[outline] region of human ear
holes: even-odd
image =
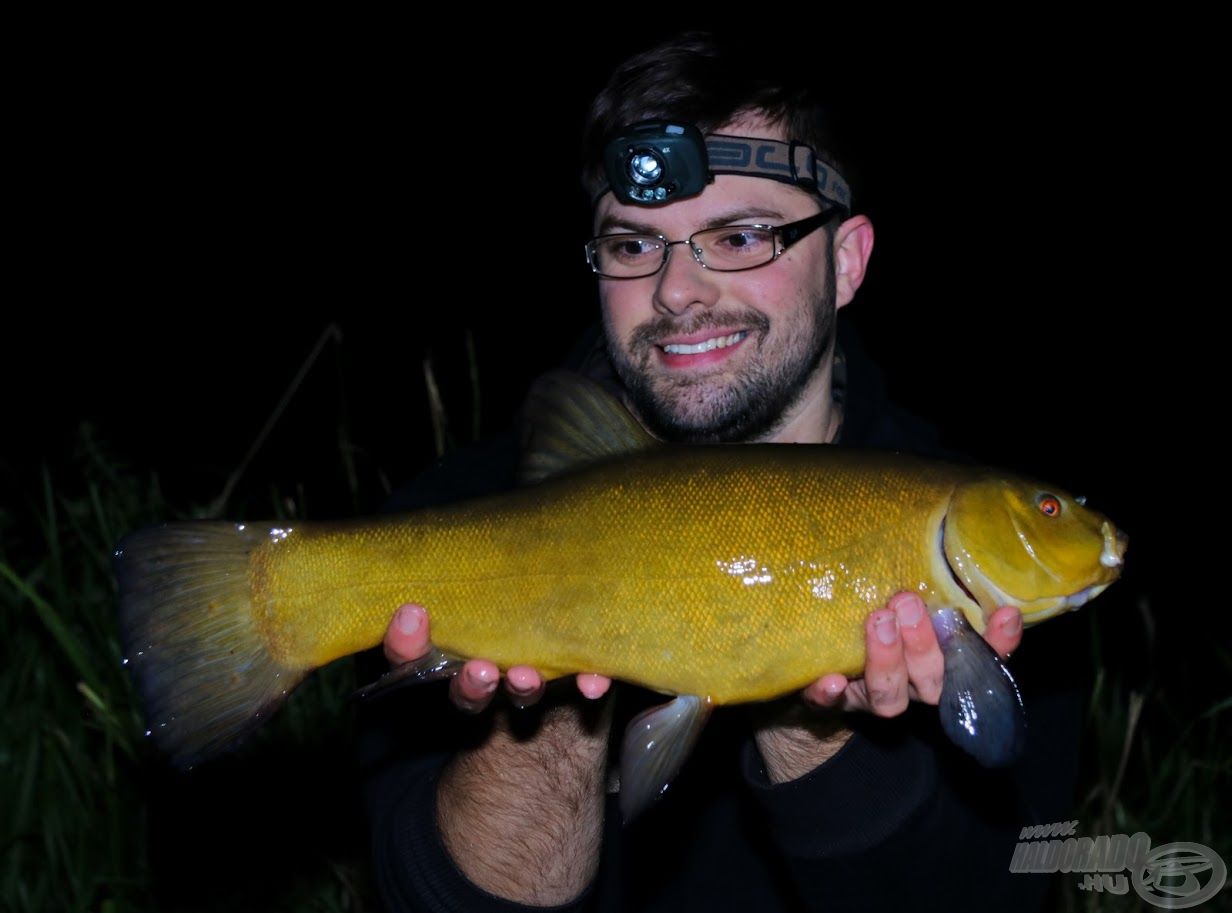
[[[832,248],[835,267],[836,291],[836,307],[841,308],[851,301],[863,281],[874,243],[874,231],[872,223],[866,216],[860,215],[844,221],[835,231]]]

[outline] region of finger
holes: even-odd
[[[450,698],[458,708],[476,714],[486,708],[493,698],[500,677],[499,670],[494,663],[484,660],[471,660],[465,663],[461,672],[453,677],[450,684]]]
[[[919,595],[904,592],[895,595],[889,602],[889,607],[896,613],[904,655],[909,685],[917,700],[936,705],[940,700],[944,670],[944,660],[925,605]]]
[[[908,682],[907,668],[895,612],[890,608],[871,613],[866,622],[866,662],[863,679],[867,697],[868,709],[877,715],[885,717],[898,715],[906,709],[908,702],[907,686]]]
[[[545,691],[545,684],[542,678],[534,668],[524,665],[518,665],[510,668],[506,674],[506,689],[513,704],[521,708],[529,707],[539,701]]]
[[[838,707],[842,704],[844,695],[848,685],[848,681],[844,675],[833,673],[820,678],[804,689],[803,695],[806,700],[822,708],[831,709]]]
[[[391,665],[399,665],[418,658],[427,653],[430,647],[429,628],[426,610],[420,605],[408,603],[399,607],[386,631],[383,641],[384,653]]]
[[[986,640],[999,656],[1006,659],[1018,648],[1021,642],[1023,629],[1021,612],[1014,606],[1002,606],[990,618],[984,634]]]
[[[602,675],[590,673],[577,674],[576,682],[579,692],[585,697],[593,700],[602,697],[609,689],[611,685],[611,678]]]

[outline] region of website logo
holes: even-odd
[[[1162,909],[1176,910],[1194,907],[1210,899],[1224,887],[1227,875],[1226,865],[1217,853],[1205,845],[1187,842],[1175,842],[1152,848],[1150,837],[1142,832],[1129,835],[1076,836],[1077,820],[1023,827],[1009,867],[1012,873],[1079,873],[1083,876],[1077,883],[1079,890],[1124,895],[1132,888],[1141,898]]]

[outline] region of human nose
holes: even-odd
[[[712,305],[717,301],[718,291],[713,273],[705,269],[691,244],[686,240],[667,242],[668,252],[666,262],[657,276],[653,305],[658,311],[675,315],[681,315],[694,305],[707,306]],[[685,245],[689,255],[674,255],[672,248],[677,245]]]

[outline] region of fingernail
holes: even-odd
[[[901,602],[897,611],[900,622],[903,626],[913,627],[919,623],[923,615],[922,608],[922,603],[918,600],[913,598],[909,599],[904,598]]]
[[[512,693],[522,695],[534,694],[538,684],[538,679],[533,669],[529,667],[517,665],[509,668],[505,673],[507,686]]]
[[[396,614],[396,624],[399,632],[405,635],[413,635],[420,629],[423,614],[421,609],[411,606],[404,606]]]
[[[893,612],[882,612],[875,618],[874,627],[876,637],[883,645],[890,645],[895,643],[897,636],[897,618]]]
[[[1022,620],[1020,614],[1016,614],[1004,623],[1003,622],[1002,629],[1003,633],[1009,636],[1017,636],[1022,628]]]
[[[495,686],[495,679],[487,668],[471,668],[467,669],[467,674],[473,684],[486,687],[490,685]]]

